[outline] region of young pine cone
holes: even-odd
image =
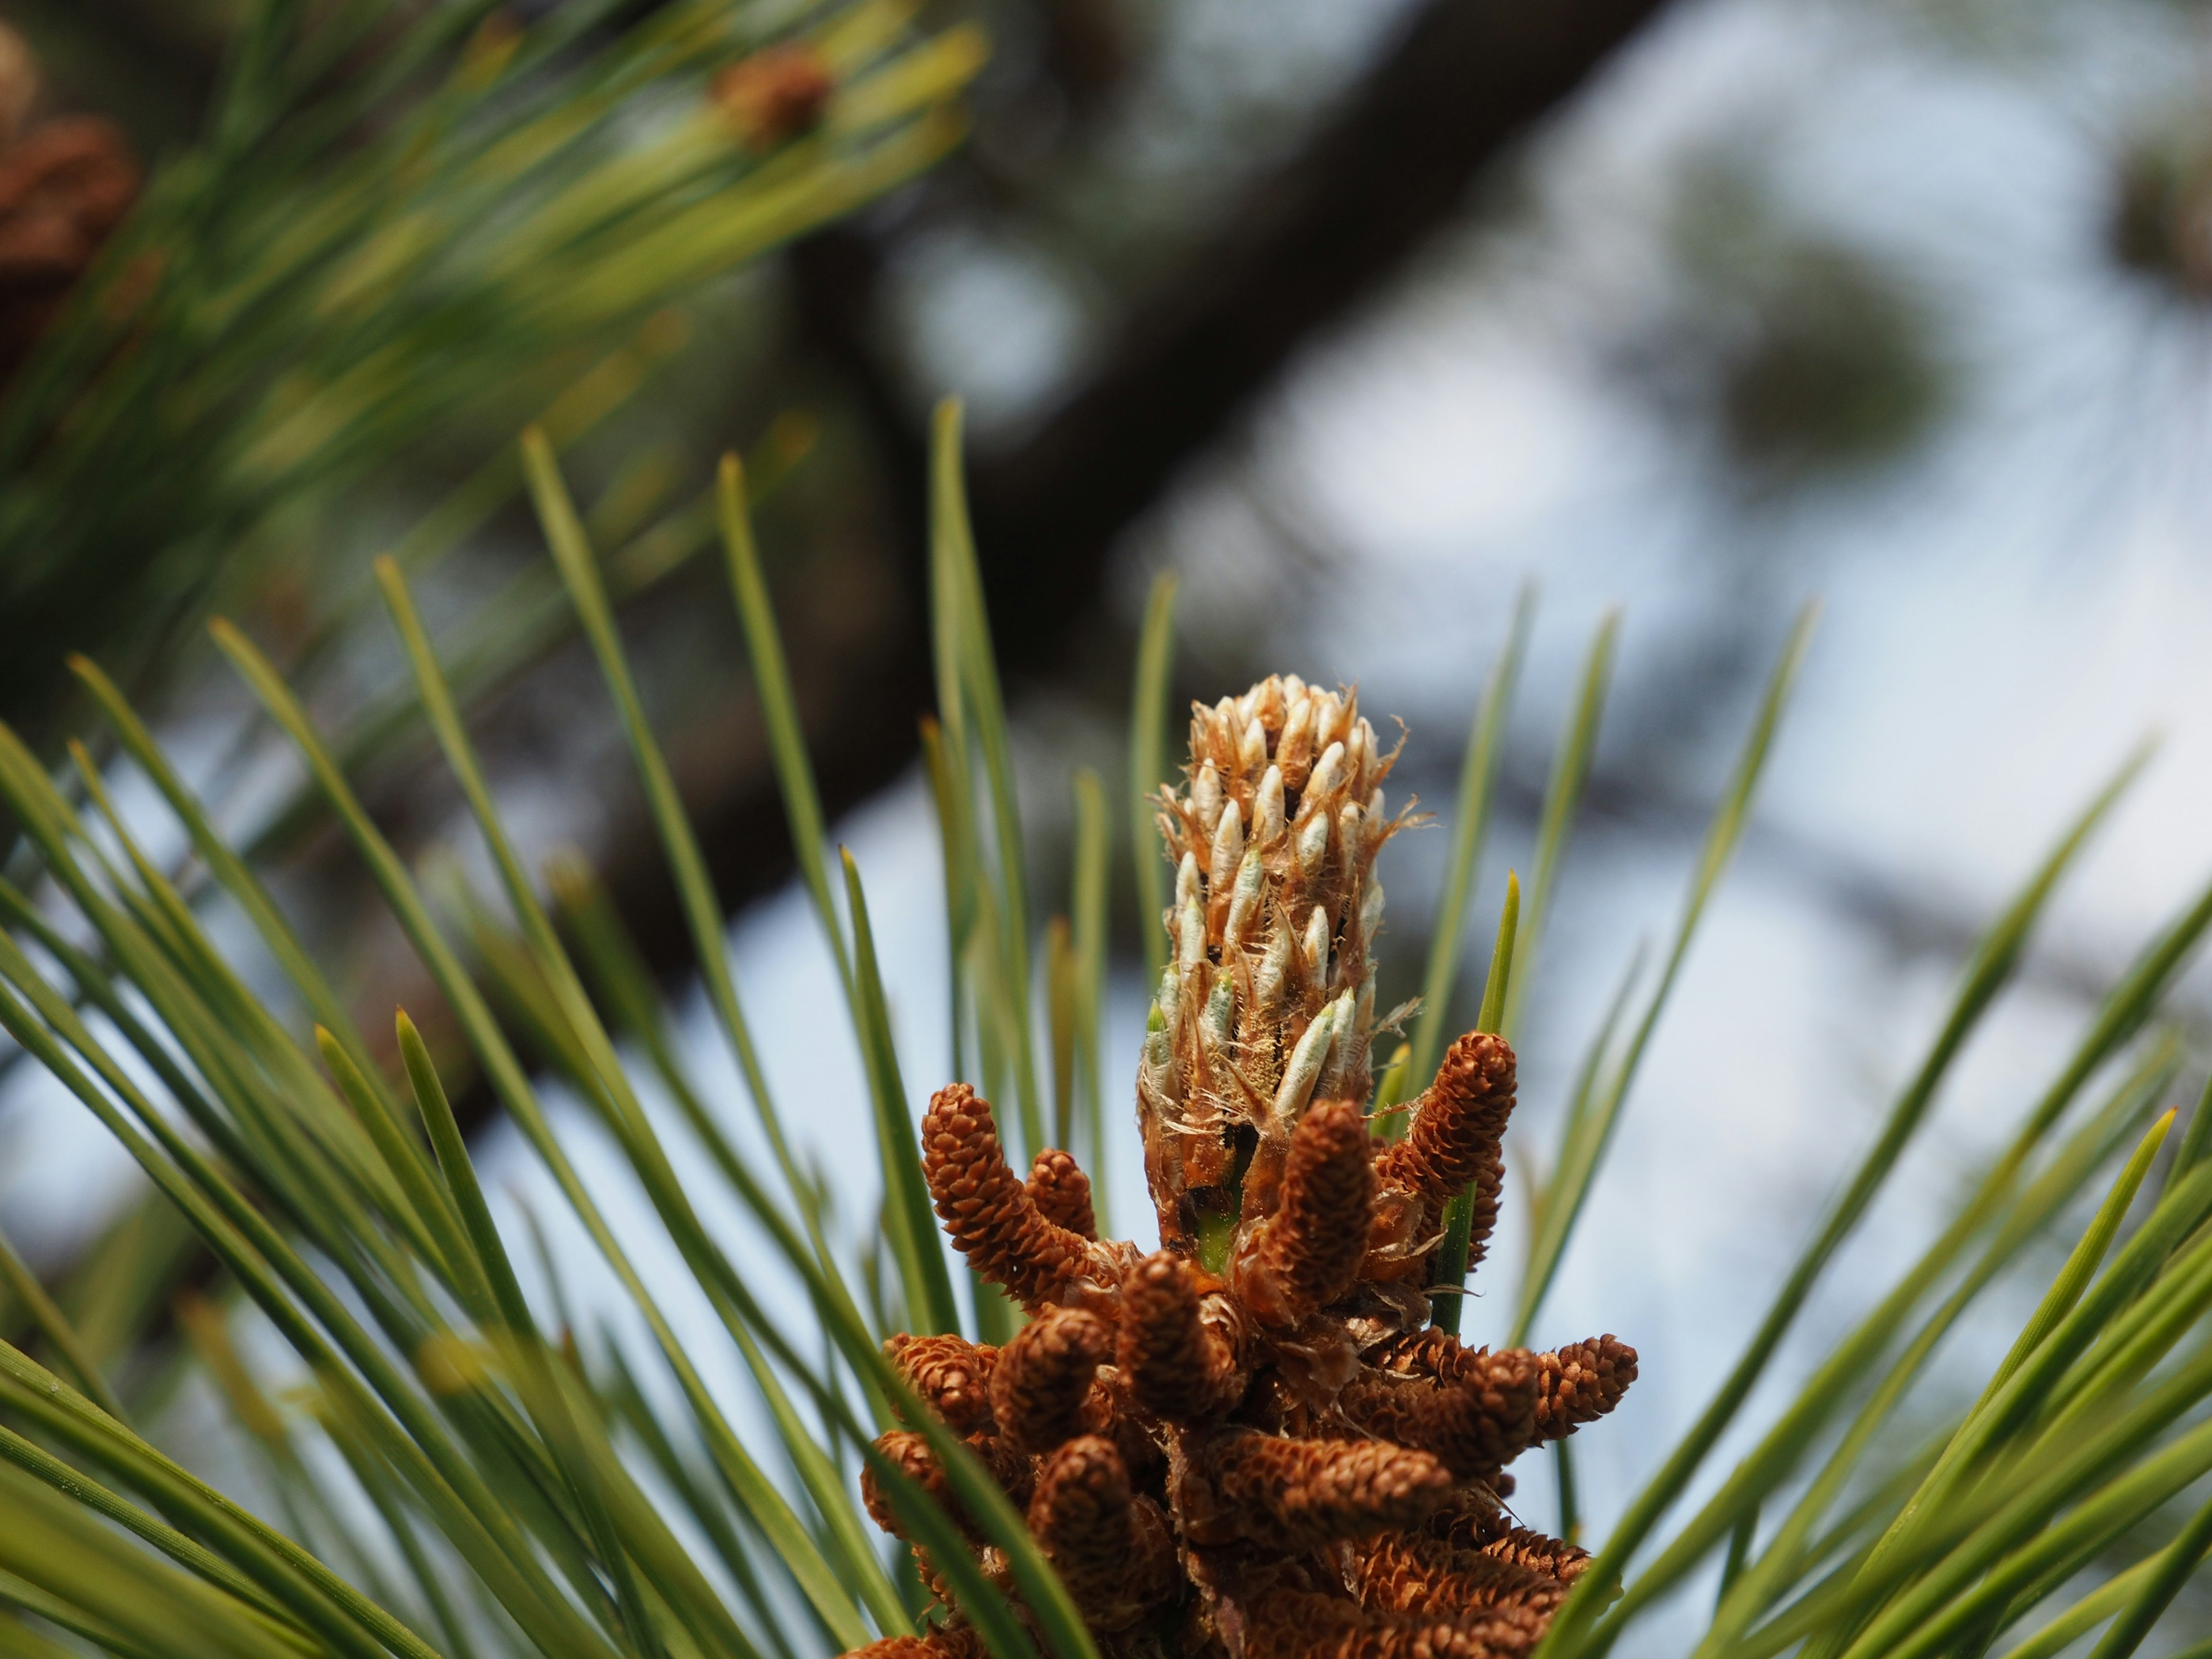
[[[1161,823],[1179,876],[1167,924],[1174,954],[1153,1009],[1137,1084],[1138,1115],[1164,1249],[1099,1240],[1088,1179],[1064,1152],[1039,1152],[1024,1181],[1008,1161],[990,1105],[964,1084],[939,1092],[921,1127],[932,1200],[955,1248],[1031,1316],[1003,1350],[945,1336],[894,1338],[887,1351],[925,1404],[965,1438],[1006,1489],[1107,1653],[1139,1659],[1516,1659],[1534,1649],[1589,1558],[1574,1546],[1522,1527],[1504,1507],[1514,1458],[1612,1411],[1636,1376],[1636,1352],[1608,1334],[1548,1352],[1469,1347],[1428,1324],[1431,1261],[1450,1200],[1471,1193],[1474,1260],[1495,1223],[1503,1182],[1502,1138],[1516,1098],[1516,1057],[1501,1036],[1472,1032],[1453,1043],[1396,1145],[1370,1139],[1372,942],[1382,914],[1374,855],[1392,831],[1380,784],[1391,766],[1353,699],[1282,678],[1194,714],[1188,787],[1163,795]],[[981,1644],[925,1561],[941,1622],[860,1650],[870,1659],[981,1659]],[[945,1480],[921,1436],[900,1429],[878,1443],[884,1456],[943,1501]],[[988,1547],[962,1510],[947,1504],[981,1561]],[[869,1480],[870,1511],[889,1529],[897,1520]]]

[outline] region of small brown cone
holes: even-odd
[[[1365,1253],[1376,1192],[1370,1144],[1358,1107],[1351,1101],[1328,1101],[1311,1108],[1292,1132],[1277,1207],[1236,1263],[1235,1286],[1248,1306],[1263,1322],[1287,1326],[1346,1294]]]
[[[1271,1548],[1297,1550],[1414,1526],[1450,1503],[1453,1478],[1439,1460],[1425,1452],[1379,1442],[1295,1440],[1231,1429],[1188,1448],[1179,1500],[1187,1536],[1201,1545],[1242,1540]]]
[[[1613,1409],[1638,1375],[1638,1355],[1634,1349],[1609,1334],[1535,1357],[1540,1373],[1534,1428],[1540,1439],[1560,1439]]]
[[[1123,1280],[1117,1362],[1140,1405],[1157,1416],[1176,1424],[1200,1420],[1229,1409],[1242,1392],[1243,1381],[1228,1344],[1202,1317],[1197,1271],[1173,1252],[1161,1251],[1142,1260]]]
[[[1468,1353],[1450,1381],[1425,1376],[1394,1376],[1369,1370],[1347,1385],[1339,1401],[1344,1414],[1355,1425],[1385,1439],[1432,1452],[1461,1480],[1488,1480],[1534,1442],[1540,1376],[1534,1357],[1519,1350]]]
[[[1048,1219],[1088,1240],[1096,1241],[1097,1234],[1091,1182],[1070,1153],[1049,1147],[1036,1156],[1025,1185],[1035,1206]]]
[[[1416,1534],[1388,1535],[1361,1549],[1355,1558],[1354,1583],[1362,1605],[1372,1611],[1406,1613],[1456,1614],[1508,1606],[1549,1613],[1565,1597],[1568,1587],[1562,1581],[1536,1568]]]
[[[1368,1621],[1357,1604],[1339,1597],[1296,1590],[1270,1589],[1252,1597],[1243,1647],[1244,1659],[1316,1659],[1343,1651],[1346,1644],[1358,1638]]]
[[[1570,1586],[1586,1571],[1592,1558],[1589,1553],[1575,1545],[1526,1528],[1515,1528],[1482,1546],[1483,1553],[1550,1576]]]
[[[973,1530],[952,1501],[942,1467],[922,1433],[902,1429],[885,1433],[874,1443],[874,1449],[902,1474],[946,1509],[965,1530]],[[884,1532],[902,1539],[909,1537],[872,1464],[864,1463],[860,1481],[864,1504],[872,1519]]]
[[[1544,1628],[1544,1619],[1524,1609],[1500,1607],[1457,1617],[1364,1612],[1352,1601],[1304,1591],[1277,1591],[1255,1598],[1252,1625],[1244,1644],[1244,1659],[1516,1659],[1533,1650]]]
[[[964,1436],[988,1431],[994,1426],[989,1388],[1000,1353],[994,1346],[974,1345],[956,1335],[897,1335],[886,1341],[884,1350],[919,1395],[957,1431]]]
[[[1464,1503],[1431,1519],[1427,1530],[1431,1535],[1461,1550],[1478,1551],[1571,1584],[1587,1569],[1591,1556],[1581,1547],[1528,1528],[1515,1526],[1508,1515],[1474,1502]]]
[[[1017,1334],[1003,1352],[991,1380],[991,1403],[1001,1437],[1018,1450],[1039,1455],[1082,1433],[1084,1409],[1099,1368],[1113,1353],[1113,1336],[1104,1322],[1090,1313],[1076,1309],[1049,1309]]]
[[[1125,1628],[1172,1596],[1178,1577],[1172,1534],[1164,1516],[1149,1499],[1133,1497],[1128,1471],[1113,1442],[1092,1434],[1070,1440],[1043,1462],[1028,1512],[1028,1526],[1092,1623],[1109,1631]]]
[[[1448,1050],[1433,1084],[1418,1102],[1407,1138],[1387,1149],[1376,1161],[1376,1178],[1382,1185],[1419,1194],[1433,1209],[1463,1190],[1473,1188],[1469,1265],[1480,1261],[1495,1224],[1503,1177],[1502,1138],[1516,1101],[1516,1059],[1503,1036],[1472,1031],[1456,1039]]]
[[[986,1659],[987,1649],[977,1633],[965,1626],[933,1628],[920,1635],[904,1634],[885,1638],[852,1650],[845,1659]]]
[[[1004,1286],[1031,1313],[1061,1295],[1086,1260],[1086,1240],[1045,1218],[1006,1161],[990,1105],[966,1084],[957,1084],[937,1092],[924,1118],[921,1132],[925,1173],[937,1212],[954,1245],[983,1278]]]
[[[1127,1469],[1110,1441],[1088,1435],[1063,1444],[1043,1466],[1028,1513],[1028,1526],[1079,1602],[1093,1603],[1108,1590],[1125,1562],[1128,1541],[1131,1492]]]

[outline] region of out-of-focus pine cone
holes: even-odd
[[[811,131],[819,124],[836,86],[826,60],[809,46],[792,44],[764,48],[718,71],[712,82],[709,94],[744,142],[756,150],[766,151]]]
[[[138,195],[142,173],[125,136],[112,123],[94,117],[53,118],[33,128],[0,152],[0,386],[15,374]]]

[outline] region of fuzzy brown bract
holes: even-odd
[[[1512,1460],[1611,1411],[1636,1375],[1636,1352],[1609,1334],[1549,1352],[1470,1348],[1429,1323],[1431,1261],[1453,1198],[1472,1194],[1471,1260],[1479,1260],[1498,1212],[1502,1138],[1516,1098],[1516,1056],[1501,1036],[1472,1032],[1454,1042],[1395,1143],[1370,1133],[1369,1046],[1376,1030],[1370,949],[1382,914],[1373,858],[1393,830],[1380,784],[1391,765],[1352,698],[1284,678],[1195,712],[1187,787],[1163,794],[1161,820],[1179,878],[1166,924],[1175,951],[1153,1008],[1137,1088],[1147,1174],[1165,1249],[1098,1239],[1087,1179],[1064,1152],[1041,1152],[1025,1182],[1008,1163],[990,1104],[963,1084],[938,1092],[921,1127],[925,1172],[935,1209],[956,1249],[1031,1319],[1002,1351],[945,1335],[893,1338],[886,1351],[920,1397],[969,1443],[1012,1498],[1106,1653],[1153,1659],[1508,1659],[1533,1649],[1588,1559],[1578,1547],[1521,1526],[1507,1507]],[[981,1644],[918,1549],[942,1621],[860,1650],[870,1659],[980,1659]],[[900,1429],[878,1443],[896,1466],[940,1498],[948,1486],[921,1436]],[[1004,1561],[953,1509],[981,1566],[1024,1612]],[[893,1532],[897,1520],[871,1489],[871,1514]]]

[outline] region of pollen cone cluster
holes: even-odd
[[[1395,1145],[1371,1137],[1365,1118],[1375,1018],[1370,949],[1382,914],[1374,856],[1394,830],[1381,786],[1391,763],[1352,697],[1282,678],[1194,714],[1188,786],[1163,794],[1161,824],[1179,875],[1167,924],[1174,954],[1155,1002],[1136,1093],[1162,1250],[1099,1239],[1086,1178],[1064,1152],[1041,1152],[1025,1179],[1009,1164],[991,1106],[964,1084],[939,1092],[921,1126],[926,1175],[939,1217],[969,1265],[1020,1303],[1030,1321],[1002,1349],[943,1335],[894,1338],[886,1350],[923,1403],[965,1440],[1001,1484],[1109,1655],[1158,1659],[1507,1659],[1532,1650],[1588,1559],[1577,1547],[1522,1527],[1509,1508],[1513,1459],[1612,1410],[1636,1375],[1636,1352],[1608,1334],[1549,1352],[1471,1348],[1429,1325],[1431,1263],[1451,1199],[1472,1192],[1474,1260],[1495,1223],[1502,1182],[1501,1139],[1515,1100],[1515,1056],[1501,1037],[1471,1032],[1454,1042]],[[923,1435],[904,1428],[877,1443],[885,1459],[944,1502],[981,1567],[1027,1616],[1003,1557],[959,1509]],[[926,1550],[916,1563],[939,1605],[925,1631],[874,1644],[867,1659],[981,1659],[982,1649]],[[863,1481],[872,1515],[890,1532],[900,1523],[872,1478]]]

